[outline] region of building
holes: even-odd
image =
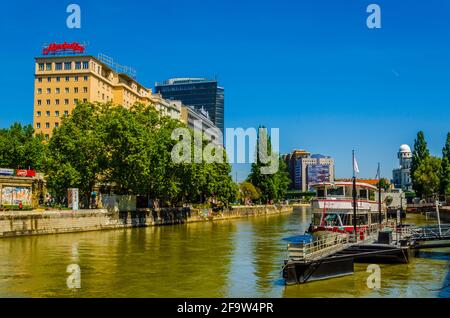
[[[181,108],[181,121],[187,124],[188,127],[192,129],[197,129],[201,128],[204,137],[216,144],[221,145],[223,144],[223,138],[221,130],[216,126],[214,124],[210,118],[208,113],[204,108],[198,109],[192,106],[184,106],[184,104]]]
[[[219,86],[217,81],[204,78],[173,78],[160,83],[156,83],[155,88],[155,92],[161,94],[163,98],[171,100],[179,100],[185,105],[192,106],[198,109],[204,108],[208,113],[211,120],[221,131],[223,135],[224,129],[224,88]]]
[[[300,190],[304,192],[309,190],[309,185],[313,183],[322,182],[334,182],[334,161],[331,157],[318,154],[312,155],[308,152],[304,150],[295,150],[290,154],[285,155],[284,159],[288,167],[289,174],[291,179],[291,189]]]
[[[411,150],[409,146],[405,144],[401,145],[399,150],[397,156],[399,160],[399,168],[393,169],[393,178],[392,183],[394,184],[395,188],[402,189],[407,191],[412,189],[412,185],[410,173],[411,166],[412,160],[412,154]]]
[[[113,62],[110,66],[106,60],[87,55],[64,55],[51,55],[35,58],[35,76],[33,125],[36,133],[43,133],[47,141],[52,134],[54,128],[58,128],[61,123],[62,118],[69,115],[78,102],[109,102],[126,107],[130,107],[137,102],[147,104],[153,103],[161,110],[174,118],[180,119],[181,108],[179,104],[162,100],[161,96],[152,94],[152,90],[145,87],[128,74],[122,73],[113,67]]]
[[[5,208],[17,207],[20,203],[25,208],[30,208],[33,203],[33,196],[32,190],[33,182],[36,178],[36,173],[32,170],[19,170],[0,168],[0,207]]]

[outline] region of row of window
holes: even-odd
[[[59,117],[60,115],[60,111],[55,111],[54,113],[55,117]],[[42,113],[41,111],[37,111],[36,115],[37,117],[41,117]],[[51,116],[51,112],[49,111],[44,112],[46,113],[46,117],[50,117]],[[69,113],[66,109],[64,112],[64,117],[66,117],[70,114]]]
[[[52,82],[52,78],[53,79],[57,82],[59,82],[61,81],[61,77],[59,76],[55,76],[57,77],[48,77],[46,78],[48,83]],[[38,83],[42,83],[43,81],[43,77],[38,77],[37,79]],[[74,82],[78,82],[79,78],[79,76],[73,76]],[[70,82],[70,76],[65,76],[65,82]],[[88,76],[83,76],[83,80],[86,81],[88,81]]]
[[[69,105],[69,99],[64,99],[64,105]],[[50,106],[51,104],[51,100],[49,99],[46,100],[46,105]],[[60,105],[60,101],[59,99],[55,99],[55,105]],[[40,106],[42,105],[42,100],[38,99],[40,100],[37,100],[37,105]],[[72,103],[76,105],[78,103],[79,99],[74,99]],[[83,100],[84,104],[85,102],[86,104],[87,100],[85,97]]]
[[[55,88],[55,94],[59,94],[61,93],[61,89],[59,88]],[[42,88],[38,88],[37,90],[37,94],[42,94],[43,92]],[[46,91],[47,94],[51,94],[52,93],[52,89],[51,88],[47,88]],[[79,88],[77,87],[76,86],[73,90],[73,93],[77,93],[79,92]],[[70,93],[70,88],[68,87],[65,88],[65,93],[68,94]],[[83,93],[88,93],[88,87],[83,87]]]
[[[52,71],[53,66],[55,70],[71,70],[74,68],[75,70],[88,69],[89,69],[89,61],[76,61],[74,62],[57,62],[53,63],[51,62],[43,63],[39,63],[38,67],[39,71]]]

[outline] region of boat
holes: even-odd
[[[378,196],[376,187],[370,184],[362,182],[351,182],[342,181],[338,182],[323,182],[311,184],[311,188],[315,190],[317,196],[311,202],[312,214],[312,222],[308,231],[315,237],[319,238],[329,234],[330,232],[345,233],[349,234],[355,232],[354,219],[354,202],[356,202],[356,227],[357,235],[363,238],[364,234],[379,227],[380,223],[385,221],[386,217],[386,207],[384,203],[377,200]],[[356,190],[356,198],[353,197],[354,186]],[[381,214],[379,208],[381,205]]]

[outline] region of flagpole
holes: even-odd
[[[378,163],[378,190],[379,198],[378,202],[379,218],[379,225],[380,231],[382,228],[382,214],[381,210],[382,206],[381,201],[381,176],[380,163]]]
[[[352,153],[353,161],[352,160],[353,170],[353,219],[354,227],[355,241],[357,241],[357,213],[356,200],[357,196],[356,191],[356,187],[355,162],[355,152],[353,149]]]

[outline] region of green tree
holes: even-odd
[[[267,203],[271,201],[279,201],[285,198],[290,182],[291,182],[287,171],[287,167],[283,159],[275,153],[272,156],[272,147],[270,137],[267,136],[267,130],[263,127],[259,128],[257,142],[255,153],[255,162],[252,164],[251,171],[247,180],[257,187],[261,192],[261,198],[264,203]],[[278,160],[277,164],[278,168],[274,173],[262,173],[262,169],[271,165],[273,165],[273,162],[263,163],[260,157],[260,152],[259,150],[261,137],[267,139],[267,156],[271,158],[271,160]]]
[[[20,123],[16,123],[7,129],[0,129],[0,167],[16,169],[20,168],[23,169],[34,169],[40,171],[43,167],[43,163],[45,156],[46,146],[43,142],[43,136],[41,135],[34,136],[34,131],[31,125],[22,126]]]
[[[414,148],[412,156],[411,171],[410,171],[412,183],[412,186],[415,191],[417,196],[421,198],[424,194],[425,190],[423,187],[425,185],[416,178],[416,172],[419,168],[421,164],[425,159],[429,157],[429,151],[427,148],[427,143],[425,140],[424,134],[422,131],[418,131],[414,144]]]
[[[245,204],[246,203],[250,200],[251,202],[258,200],[261,196],[259,189],[258,189],[251,183],[247,181],[244,181],[239,185],[240,195],[241,202]]]
[[[429,156],[422,160],[418,168],[414,172],[414,179],[417,185],[421,190],[421,197],[426,198],[431,198],[436,196],[439,192],[440,188],[441,166],[441,159],[433,156]]]
[[[450,195],[450,131],[447,135],[446,142],[444,147],[442,151],[442,165],[441,170],[442,174],[441,181],[441,194],[444,195]]]
[[[386,191],[390,188],[390,184],[389,180],[385,178],[381,178],[379,182],[376,186],[378,187],[376,188],[378,188],[380,184],[382,186],[380,187]]]

